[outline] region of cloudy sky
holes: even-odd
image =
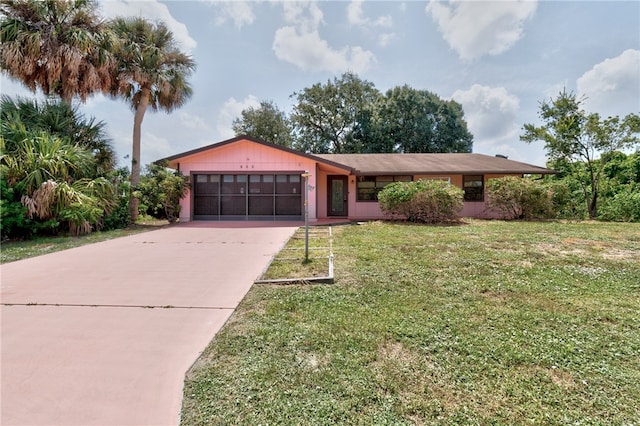
[[[167,23],[184,51],[192,55],[198,67],[191,80],[195,94],[188,104],[170,114],[147,112],[143,123],[142,164],[232,137],[231,122],[247,107],[258,106],[260,101],[273,101],[282,111],[291,112],[293,93],[320,82],[325,83],[348,70],[373,83],[381,92],[404,84],[461,102],[474,142],[473,152],[503,156],[538,165],[545,165],[543,143],[528,145],[518,140],[524,123],[538,123],[539,103],[557,95],[564,88],[586,98],[585,107],[604,116],[640,113],[640,1],[326,1],[308,2],[280,1],[230,2],[210,1],[106,0],[100,3],[103,16],[141,16]],[[84,113],[106,122],[121,165],[128,165],[134,115],[125,103],[98,95],[79,107]],[[30,95],[20,84],[1,76],[1,92],[13,95]]]

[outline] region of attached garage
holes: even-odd
[[[425,179],[444,180],[463,189],[465,201],[461,216],[484,218],[500,217],[499,213],[488,209],[485,203],[485,185],[491,179],[506,176],[543,175],[555,172],[548,169],[499,157],[471,153],[395,154],[309,154],[246,136],[238,137],[158,160],[190,177],[191,187],[187,195],[181,202],[180,220],[242,220],[303,221],[306,208],[311,222],[326,219],[367,220],[385,218],[377,199],[378,192],[392,182]]]
[[[193,220],[259,220],[264,219],[287,220],[298,220],[302,219],[304,200],[301,173],[293,174],[225,174],[197,173],[193,176]]]

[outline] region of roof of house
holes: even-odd
[[[316,156],[329,161],[346,165],[353,169],[355,174],[366,175],[395,174],[405,174],[409,175],[424,174],[486,174],[490,173],[521,174],[550,174],[555,172],[546,168],[515,161],[502,157],[497,157],[473,153],[407,153],[403,154],[315,154]]]
[[[309,154],[280,145],[275,144],[256,138],[242,135],[224,141],[208,145],[161,159],[156,161],[155,163],[171,163],[186,157],[206,151],[215,149],[244,140],[294,154],[317,161],[325,163],[346,170],[351,171],[351,168],[343,164],[335,163],[329,159],[323,159],[314,154]]]
[[[437,153],[373,154],[309,154],[279,145],[273,144],[260,139],[244,136],[239,136],[234,138],[171,156],[157,161],[156,163],[165,162],[174,163],[181,159],[191,155],[218,148],[237,142],[245,140],[301,156],[346,170],[352,174],[361,175],[409,175],[470,174],[551,174],[556,172],[546,168],[515,161],[502,157],[471,153]]]

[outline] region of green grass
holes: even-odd
[[[264,280],[279,279],[297,279],[327,277],[329,274],[329,257],[331,253],[332,233],[334,228],[326,226],[316,226],[309,229],[307,249],[309,259],[305,259],[305,228],[302,227],[297,230],[288,242],[285,248],[275,257],[267,270],[260,278]]]
[[[156,229],[167,225],[167,221],[153,220],[141,221],[124,229],[120,229],[101,232],[94,232],[88,235],[76,236],[37,237],[27,240],[3,242],[0,247],[0,264],[6,263],[42,255],[111,239],[131,235]]]
[[[434,227],[379,223],[335,228],[334,239],[336,285],[254,286],[190,372],[185,382],[182,425],[239,424],[281,424],[312,425],[347,424],[603,424],[634,425],[640,418],[640,224],[593,223],[539,223],[474,221],[462,226]]]

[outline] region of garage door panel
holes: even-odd
[[[303,201],[302,180],[299,174],[198,174],[194,176],[193,197],[193,213],[194,219],[249,218],[249,217],[274,218],[282,217],[288,219],[302,217]]]
[[[265,196],[262,195],[258,196],[254,195],[250,195],[248,200],[249,210],[249,215],[266,215],[270,216],[274,215],[274,200],[273,195],[269,195]]]
[[[276,196],[276,215],[301,215],[302,212],[301,199],[300,195],[282,196]]]
[[[238,196],[228,195],[221,197],[220,214],[223,215],[231,215],[235,216],[242,215],[242,216],[246,215],[246,198],[244,195]]]
[[[215,196],[196,196],[194,200],[194,215],[218,215],[218,207],[219,197]]]

